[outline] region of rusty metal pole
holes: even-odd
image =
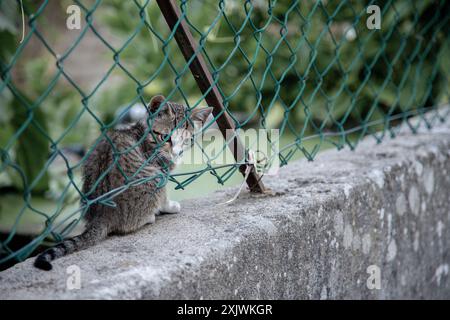
[[[174,0],[156,0],[159,7],[169,27],[172,31],[176,28],[174,35],[176,41],[186,61],[192,60],[189,67],[200,90],[205,95],[205,99],[209,106],[213,108],[213,115],[217,117],[216,122],[223,136],[226,140],[226,131],[231,130],[235,131],[234,123],[227,113],[223,105],[221,96],[216,86],[201,54],[197,49],[196,43],[192,35],[186,22],[182,18],[180,22],[180,13]],[[252,165],[246,182],[251,192],[256,192],[261,193],[265,191],[264,186],[254,166]],[[239,137],[235,136],[228,144],[237,163],[245,161],[245,150]],[[247,164],[242,164],[239,168],[240,172],[244,175],[248,166]]]

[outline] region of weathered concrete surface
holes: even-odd
[[[331,151],[320,154],[315,162],[298,161],[282,169],[279,177],[266,179],[266,184],[279,193],[276,197],[255,197],[245,193],[234,204],[218,206],[233,195],[234,190],[218,192],[206,198],[184,202],[182,215],[160,217],[155,224],[129,236],[112,238],[99,245],[56,261],[52,272],[37,271],[28,260],[0,274],[0,299],[23,298],[125,298],[130,299],[175,298],[285,298],[317,299],[364,298],[450,298],[450,124],[439,124],[431,131],[423,131],[417,136],[404,132],[396,140],[387,140],[378,146],[370,138],[361,143],[356,151]],[[81,268],[81,290],[68,290],[66,267],[76,264]],[[368,266],[380,267],[381,288],[371,290],[367,288]]]

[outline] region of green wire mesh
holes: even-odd
[[[215,156],[202,149],[205,161],[201,166],[178,171],[173,174],[135,180],[131,176],[123,187],[94,199],[81,192],[81,167],[92,149],[108,131],[116,127],[135,104],[147,104],[152,95],[163,93],[167,99],[184,103],[193,108],[204,104],[204,96],[198,89],[186,63],[156,3],[148,0],[62,1],[23,1],[27,27],[24,40],[20,45],[20,1],[0,0],[0,72],[0,147],[1,155],[0,178],[0,218],[7,222],[1,228],[0,266],[4,268],[29,256],[46,241],[60,241],[74,230],[91,204],[96,203],[114,207],[114,195],[156,178],[162,187],[169,181],[175,189],[188,189],[205,174],[212,174],[217,184],[223,184],[237,176],[240,163],[214,164]],[[221,95],[227,113],[232,118],[237,129],[256,128],[279,129],[280,140],[279,159],[282,166],[302,155],[311,161],[325,147],[354,149],[363,136],[372,135],[379,143],[386,137],[395,137],[400,124],[406,124],[414,133],[423,122],[429,128],[448,117],[450,61],[449,28],[450,6],[446,0],[424,1],[325,1],[301,0],[204,1],[177,1],[183,19],[189,27]],[[78,4],[82,17],[81,31],[65,29],[66,6]],[[378,5],[381,10],[381,29],[370,30],[365,23],[370,15],[366,10],[369,5]],[[24,236],[21,227],[31,223],[35,228]],[[73,146],[81,146],[78,158],[73,156]],[[10,212],[12,202],[21,203]],[[228,152],[225,142],[220,153]],[[419,115],[420,121],[410,121]],[[52,205],[41,205],[44,200]]]

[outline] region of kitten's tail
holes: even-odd
[[[107,228],[104,226],[91,226],[80,235],[66,240],[49,249],[38,255],[34,263],[35,267],[43,270],[48,271],[52,269],[51,261],[66,255],[86,248],[92,246],[102,240],[106,238],[107,234]]]

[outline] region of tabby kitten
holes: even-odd
[[[165,98],[159,94],[153,98],[149,105],[149,109],[152,114],[158,111],[149,128],[146,120],[142,120],[128,128],[115,130],[107,134],[109,139],[103,138],[95,147],[86,160],[83,170],[84,182],[82,192],[87,195],[88,200],[96,199],[116,191],[114,198],[115,207],[102,204],[98,202],[92,203],[85,214],[86,230],[80,235],[64,241],[40,254],[35,261],[35,267],[45,270],[52,270],[51,261],[75,251],[84,249],[97,243],[112,234],[125,234],[135,231],[145,225],[155,223],[155,215],[162,213],[177,213],[181,210],[179,203],[167,199],[165,186],[161,186],[165,176],[172,170],[183,150],[192,144],[194,134],[205,122],[213,108],[204,108],[189,110],[186,106],[171,102],[167,102],[162,105]],[[133,185],[133,181],[146,178],[153,178],[142,183]],[[114,189],[126,186],[130,186],[118,192]]]

